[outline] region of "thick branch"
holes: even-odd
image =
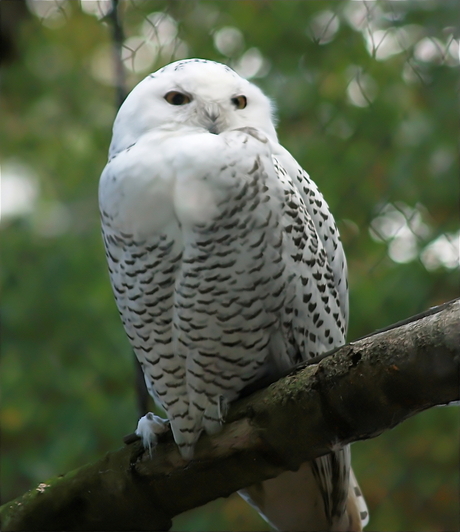
[[[167,530],[173,516],[261,480],[275,476],[285,469],[295,469],[304,461],[325,454],[337,445],[374,437],[420,411],[460,399],[460,299],[432,311],[423,317],[346,345],[314,365],[301,369],[234,405],[220,435],[201,438],[197,446],[195,459],[188,463],[183,461],[170,437],[158,446],[151,460],[138,442],[106,455],[102,460],[42,484],[0,509],[4,530]]]

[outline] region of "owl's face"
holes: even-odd
[[[170,64],[147,77],[134,88],[121,107],[114,125],[114,133],[110,151],[112,156],[131,145],[143,134],[149,131],[158,130],[171,134],[182,134],[201,131],[212,134],[216,134],[243,127],[253,127],[259,129],[276,141],[277,139],[272,117],[273,113],[271,102],[259,88],[242,78],[227,66],[215,62],[197,59],[189,59]]]

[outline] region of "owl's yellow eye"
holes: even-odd
[[[177,91],[169,91],[164,97],[165,99],[169,104],[178,106],[183,105],[190,103],[191,99],[190,97],[184,94]]]
[[[237,109],[244,109],[247,105],[247,99],[244,95],[240,95],[231,99],[231,101],[236,108]]]

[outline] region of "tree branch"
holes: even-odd
[[[302,462],[323,455],[336,446],[374,437],[422,410],[460,399],[460,298],[429,311],[419,318],[348,344],[316,364],[300,369],[268,387],[238,402],[231,408],[222,432],[212,437],[203,436],[198,443],[194,460],[188,463],[182,460],[170,435],[155,450],[151,459],[138,442],[106,455],[103,459],[62,476],[54,478],[1,507],[2,530],[167,530],[173,516],[254,483],[272,477],[287,469],[296,469]]]

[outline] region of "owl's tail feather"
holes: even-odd
[[[194,454],[194,449],[197,442],[202,431],[202,429],[192,418],[187,417],[177,420],[173,418],[170,420],[173,437],[177,445],[182,458],[188,461],[192,459]]]
[[[350,469],[350,480],[347,505],[347,512],[339,519],[333,522],[330,530],[339,532],[346,531],[361,531],[369,523],[369,512],[364,498],[353,471],[354,470]]]
[[[353,473],[351,473],[347,510],[341,517],[330,522],[325,511],[323,498],[312,470],[310,462],[304,462],[296,472],[288,471],[284,472],[277,477],[251,486],[238,492],[248,503],[252,505],[275,530],[313,532],[321,531],[348,532],[360,532],[367,523],[368,519],[367,508]]]

